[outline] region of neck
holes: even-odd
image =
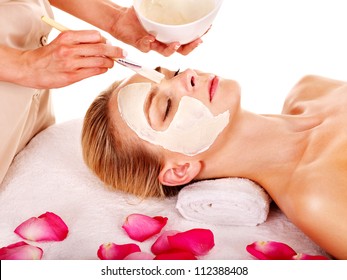
[[[285,178],[289,178],[302,158],[311,132],[313,127],[319,124],[317,120],[310,117],[283,115],[258,115],[245,111],[241,111],[230,123],[223,133],[225,137],[220,140],[208,151],[204,160],[204,167],[201,173],[201,178],[241,177],[250,179],[258,183],[266,189],[270,188],[279,184],[283,185]]]

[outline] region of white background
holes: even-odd
[[[163,66],[173,70],[193,68],[216,74],[225,78],[234,79],[240,83],[242,90],[242,105],[245,109],[258,113],[280,113],[285,97],[295,83],[303,76],[307,74],[314,74],[347,81],[347,22],[346,1],[342,0],[225,0],[210,31],[203,37],[204,43],[193,52],[187,56],[176,54],[168,58],[162,56],[154,52],[145,54],[112,38],[109,34],[102,32],[114,44],[122,47],[127,50],[129,59],[137,62],[147,67]],[[53,94],[57,122],[83,117],[86,110],[94,98],[104,89],[114,81],[132,74],[132,72],[119,65],[116,66],[105,74],[91,78],[61,89],[54,89]],[[55,17],[57,21],[72,29],[89,29],[94,27],[54,8]],[[120,5],[128,6],[132,5],[132,0],[113,0]],[[51,41],[57,34],[54,30],[50,37]]]

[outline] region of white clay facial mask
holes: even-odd
[[[144,112],[144,106],[147,96],[151,89],[151,83],[135,83],[126,86],[119,91],[118,96],[118,105],[119,111],[123,119],[132,130],[142,139],[156,145],[159,145],[168,150],[181,153],[188,155],[195,155],[208,149],[216,139],[229,122],[229,110],[217,116],[213,116],[207,107],[200,101],[194,98],[187,96],[182,97],[175,115],[168,128],[164,131],[156,131],[149,125]]]
[[[203,17],[213,10],[215,6],[215,1],[213,0],[150,0],[143,0],[140,7],[141,13],[147,18],[153,21],[164,24],[175,25],[180,25],[189,23],[199,19]]]

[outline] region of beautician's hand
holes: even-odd
[[[120,40],[139,49],[140,51],[144,52],[148,52],[153,50],[165,56],[169,56],[176,52],[187,55],[199,45],[203,41],[199,38],[192,42],[188,44],[180,46],[179,43],[172,43],[167,45],[156,40],[155,37],[149,34],[144,30],[137,17],[134,8],[130,7],[131,8],[122,8],[123,12],[119,14],[118,18],[115,23],[110,34],[119,40]]]
[[[92,76],[104,73],[114,65],[114,61],[109,57],[116,58],[124,58],[123,49],[106,44],[105,40],[98,31],[66,31],[59,34],[59,36],[46,46],[33,50],[25,51],[22,55],[24,70],[27,74],[22,83],[26,86],[36,88],[57,88],[62,87]]]

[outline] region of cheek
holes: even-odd
[[[241,91],[239,85],[235,82],[228,82],[223,89],[223,93],[220,97],[219,102],[219,110],[223,111],[228,110],[232,111],[236,111],[237,109],[240,105],[241,97],[240,93]]]
[[[214,116],[202,102],[192,97],[184,96],[182,98],[175,116],[167,130],[156,133],[156,143],[169,150],[192,156],[207,150],[213,143],[229,122],[229,112],[228,110],[216,116]]]

